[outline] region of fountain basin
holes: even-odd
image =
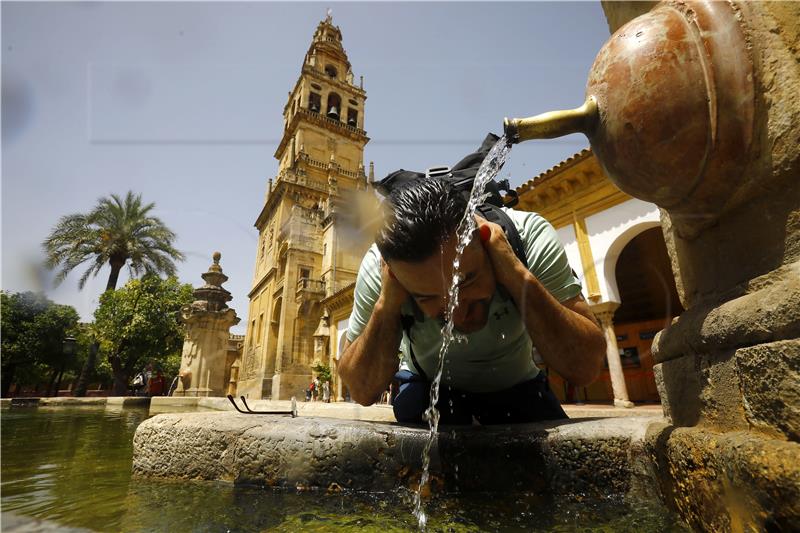
[[[424,427],[338,419],[247,415],[215,412],[162,414],[141,423],[134,438],[133,474],[146,477],[215,480],[303,489],[389,491],[402,487],[415,488],[419,478],[422,452],[428,432]],[[647,474],[644,442],[649,427],[662,419],[651,417],[571,420],[557,423],[504,426],[452,426],[441,431],[432,451],[433,488],[444,491],[535,491],[541,493],[624,494],[636,488]]]
[[[524,424],[509,426],[454,426],[440,432],[432,450],[431,490],[438,493],[533,493],[543,495],[607,496],[613,493],[642,501],[659,499],[699,531],[745,530],[751,526],[789,530],[800,514],[800,443],[772,439],[755,432],[719,432],[703,427],[677,428],[658,417],[628,417],[624,418],[574,419],[557,423]],[[134,438],[133,473],[138,477],[226,481],[236,485],[257,485],[294,490],[393,492],[400,488],[416,489],[421,471],[421,453],[428,433],[425,428],[386,423],[306,417],[257,416],[223,412],[160,414],[141,423]]]

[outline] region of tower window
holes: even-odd
[[[354,127],[357,127],[358,113],[358,111],[352,108],[348,108],[347,120],[347,124]]]
[[[342,112],[341,103],[341,97],[335,93],[331,93],[328,95],[326,113],[328,117],[340,120],[341,110]]]
[[[336,78],[337,78],[338,73],[335,67],[331,65],[326,65],[325,69],[325,73],[330,77],[335,79]]]
[[[321,108],[321,95],[314,92],[309,92],[309,110],[316,113],[319,113]]]

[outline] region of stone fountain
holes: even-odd
[[[785,2],[670,1],[666,2],[610,2],[602,4],[614,33],[600,52],[589,76],[586,102],[578,109],[507,121],[507,135],[517,142],[581,131],[585,133],[610,178],[626,193],[660,205],[665,235],[682,304],[686,311],[654,340],[657,380],[666,419],[619,418],[509,427],[467,427],[441,433],[433,453],[435,486],[443,490],[472,490],[646,494],[659,497],[696,529],[706,531],[793,530],[800,519],[800,150],[800,4]],[[142,476],[221,480],[297,488],[380,490],[416,485],[425,429],[386,424],[343,421],[303,416],[297,419],[261,418],[231,413],[162,414],[140,425],[134,443],[134,473]]]
[[[236,362],[229,360],[227,350],[230,328],[241,321],[236,315],[236,311],[228,307],[227,303],[232,299],[231,293],[221,286],[229,279],[223,272],[219,263],[221,258],[220,252],[214,252],[212,266],[201,276],[206,283],[193,291],[195,301],[181,309],[181,320],[187,326],[182,353],[178,385],[174,396],[204,397],[215,396],[219,397],[227,395],[230,380],[231,366]]]
[[[786,2],[666,1],[620,27],[599,53],[588,78],[586,103],[578,109],[506,121],[506,134],[516,142],[577,132],[585,133],[606,173],[624,192],[662,207],[662,223],[679,294],[686,311],[656,337],[653,347],[657,382],[664,410],[670,421],[649,443],[665,498],[694,526],[708,531],[741,530],[754,524],[763,529],[789,530],[800,518],[800,187],[800,5]],[[610,2],[603,5],[609,20],[617,21],[632,9],[652,6]]]

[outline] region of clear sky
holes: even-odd
[[[243,333],[255,261],[257,232],[253,225],[263,203],[267,180],[275,175],[278,162],[272,157],[282,132],[282,109],[297,78],[315,27],[331,6],[334,23],[340,27],[356,79],[363,75],[366,92],[365,127],[370,140],[365,153],[365,167],[372,159],[378,179],[399,168],[419,170],[438,164],[451,165],[476,148],[489,130],[501,134],[503,116],[524,116],[581,105],[590,66],[609,33],[599,2],[455,3],[94,3],[3,3],[0,8],[2,17],[2,289],[11,291],[44,290],[55,302],[73,305],[88,322],[109,275],[106,268],[80,292],[77,287],[80,269],[55,289],[52,274],[42,269],[41,243],[61,215],[88,211],[100,197],[133,190],[157,205],[154,212],[178,235],[177,246],[188,258],[178,266],[181,281],[198,285],[217,249],[241,323],[234,331]],[[503,173],[516,186],[588,145],[583,135],[516,146]]]

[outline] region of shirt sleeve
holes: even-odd
[[[564,301],[574,297],[581,293],[581,285],[569,264],[566,253],[553,226],[537,213],[530,212],[508,211],[517,225],[522,241],[525,246],[529,269],[549,292],[559,301]]]
[[[347,338],[349,342],[353,342],[363,331],[372,314],[376,302],[381,292],[381,270],[380,255],[374,243],[363,257],[357,276],[354,292],[354,301],[352,311],[348,323]]]

